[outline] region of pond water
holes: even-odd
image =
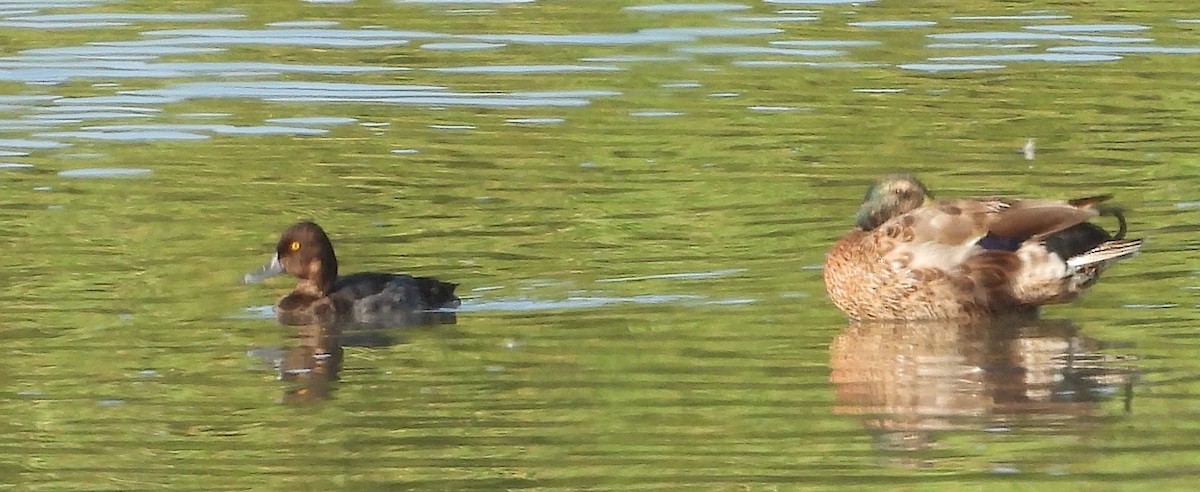
[[[1142,1],[1121,4],[787,0],[699,3],[493,0],[193,1],[58,0],[0,3],[0,199],[3,290],[0,482],[23,490],[248,489],[775,489],[855,487],[942,489],[1065,487],[1091,490],[1189,487],[1200,473],[1199,286],[1200,161],[1200,11],[1188,2]],[[825,251],[848,227],[866,185],[880,174],[904,168],[920,175],[941,197],[986,193],[1066,198],[1111,192],[1128,212],[1130,235],[1150,239],[1141,256],[1116,266],[1082,301],[1046,309],[1043,322],[984,331],[944,326],[851,326],[826,298],[819,273]],[[268,307],[292,285],[283,279],[247,286],[239,280],[265,260],[282,229],[300,218],[321,222],[333,238],[344,271],[404,271],[458,283],[463,302],[454,325],[331,335],[276,325]]]

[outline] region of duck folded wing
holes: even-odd
[[[1141,249],[1142,239],[1125,239],[1126,223],[1121,211],[1103,204],[1111,195],[1099,195],[1071,200],[1021,199],[994,197],[934,200],[921,182],[908,175],[891,175],[870,187],[858,214],[855,228],[835,243],[827,257],[824,270],[825,288],[836,305],[854,319],[919,319],[984,318],[1019,312],[1035,312],[1040,305],[1070,300],[1095,283],[1101,273],[1116,262],[1134,256]],[[1120,229],[1113,235],[1089,221],[1105,215],[1116,217]]]

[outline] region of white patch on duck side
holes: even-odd
[[[930,241],[945,245],[958,246],[966,246],[973,245],[988,232],[982,218],[977,214],[980,204],[965,203],[955,202],[939,202],[937,207],[929,207],[913,212],[912,216],[916,219],[912,227],[916,242]]]
[[[1017,299],[1030,304],[1040,304],[1064,300],[1076,293],[1075,286],[1069,287],[1063,281],[1074,272],[1069,271],[1066,262],[1057,254],[1049,251],[1043,245],[1026,243],[1015,252],[1021,262],[1021,269],[1015,278],[1012,286],[1013,294]]]
[[[933,268],[948,272],[954,271],[970,257],[980,253],[982,249],[975,244],[965,245],[958,245],[930,242],[913,244],[906,244],[901,247],[896,248],[896,252],[908,253],[911,259],[906,267],[912,269]]]

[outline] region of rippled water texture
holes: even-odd
[[[383,490],[900,488],[905,489],[1188,489],[1198,472],[1198,294],[1200,12],[1190,2],[1038,3],[794,0],[694,3],[497,0],[54,1],[0,3],[0,171],[4,292],[0,482],[20,490],[265,489]],[[864,188],[874,177],[897,169],[918,173],[940,197],[991,194],[1067,198],[1113,193],[1129,219],[1129,235],[1149,238],[1142,255],[1115,267],[1080,302],[1045,309],[1044,319],[982,328],[945,325],[849,325],[827,299],[819,272],[827,247],[848,229]],[[269,256],[281,230],[301,218],[319,221],[335,241],[342,271],[399,271],[456,282],[464,304],[455,312],[427,313],[454,324],[379,330],[279,327],[269,307],[292,287],[290,279],[243,286],[239,280]]]

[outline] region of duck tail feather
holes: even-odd
[[[1105,242],[1081,254],[1068,258],[1066,262],[1073,269],[1079,269],[1094,265],[1114,262],[1135,256],[1140,250],[1143,243],[1143,239],[1126,240],[1122,239]]]

